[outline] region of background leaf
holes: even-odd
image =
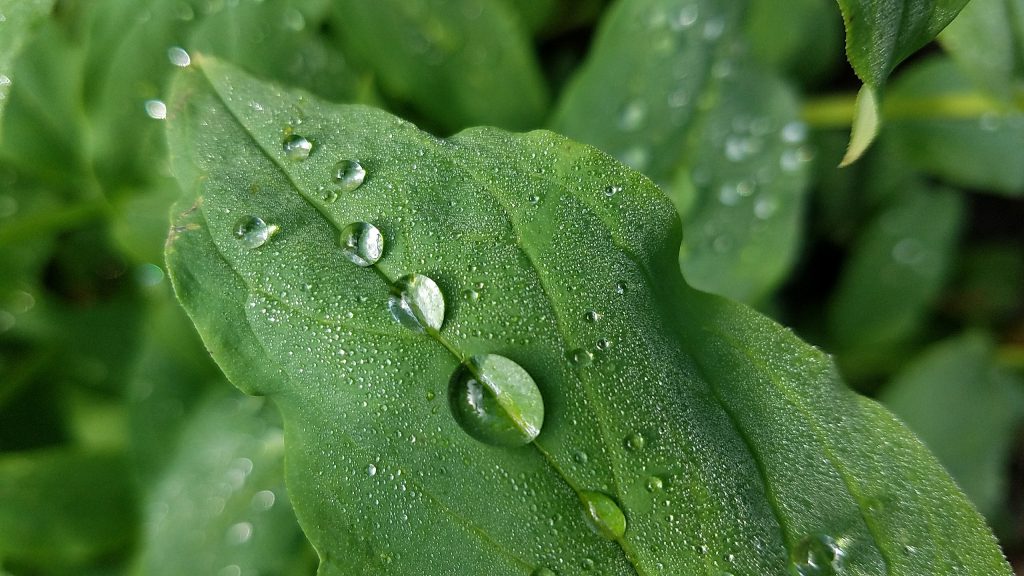
[[[995,94],[1010,102],[1016,98],[1019,103],[1024,77],[1024,44],[1020,41],[1024,32],[1024,5],[1018,0],[992,0],[986,1],[970,2],[944,31],[939,38],[943,45],[965,72]]]
[[[477,128],[442,142],[379,110],[331,105],[263,83],[215,61],[183,76],[173,100],[171,134],[176,174],[187,189],[167,251],[176,290],[217,360],[237,386],[273,397],[284,415],[289,479],[298,516],[325,563],[320,573],[525,573],[544,565],[566,575],[598,567],[606,573],[776,572],[808,568],[814,554],[829,553],[853,573],[921,574],[952,566],[966,573],[991,574],[1009,571],[984,523],[921,445],[879,406],[842,388],[827,357],[750,309],[685,287],[676,271],[677,222],[667,200],[645,179],[598,152],[546,132],[517,135]],[[495,352],[519,362],[536,380],[545,404],[545,426],[536,442],[518,449],[485,445],[464,432],[443,406],[450,379],[464,357]],[[398,277],[411,271],[435,278],[448,305],[441,326],[418,334],[390,319],[385,305]],[[335,243],[339,229],[356,220],[371,221],[385,233],[384,259],[369,269],[354,266]],[[628,519],[625,534],[607,541],[587,527],[582,507],[592,490],[602,492]],[[358,158],[368,169],[366,182],[332,203],[316,192],[339,159]],[[303,113],[302,136],[314,143],[307,158],[297,159],[284,147],[296,109]],[[246,215],[258,215],[277,230],[256,242],[232,232]],[[623,188],[609,197],[609,183]]]
[[[0,116],[2,118],[7,98],[13,81],[12,65],[22,46],[29,37],[37,24],[53,6],[53,0],[2,0],[0,4]]]

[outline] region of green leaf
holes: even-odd
[[[986,334],[967,333],[936,345],[926,351],[895,378],[881,393],[880,400],[913,429],[932,450],[977,507],[991,519],[995,519],[1007,502],[1006,471],[1016,431],[1024,419],[1024,384],[1010,373],[995,367],[995,345]]]
[[[481,127],[441,141],[386,113],[365,107],[335,105],[260,82],[223,64],[205,60],[182,76],[174,93],[169,124],[175,171],[185,190],[166,253],[176,291],[214,357],[237,387],[272,397],[284,416],[288,483],[297,516],[322,559],[321,574],[527,574],[541,566],[569,575],[594,567],[607,574],[778,574],[829,553],[851,573],[925,574],[955,569],[985,576],[1011,573],[989,531],[933,457],[881,407],[842,388],[828,357],[762,316],[740,305],[687,288],[677,271],[678,221],[670,204],[649,181],[596,150],[544,131],[518,135]],[[531,375],[544,402],[543,424],[536,441],[516,448],[487,445],[460,428],[446,404],[462,361],[479,354],[501,354]],[[355,266],[346,249],[374,258],[370,240],[338,245],[339,231],[352,221],[369,221],[383,233],[383,258],[368,267]],[[365,182],[334,203],[321,199],[338,159],[357,159],[367,168]],[[502,403],[501,379],[481,368],[475,379],[485,406]],[[438,292],[420,278],[430,300],[395,291],[396,279],[414,272],[435,279]],[[305,160],[283,147],[300,131],[313,144]],[[440,293],[446,304],[441,323],[431,322]],[[516,405],[480,417],[512,418]],[[288,126],[298,109],[305,115],[301,126]],[[609,184],[623,189],[608,197]]]
[[[749,14],[746,21],[745,35],[751,44],[753,55],[766,64],[783,71],[796,82],[805,86],[816,85],[843,60],[842,33],[842,19],[835,10],[834,0],[790,0],[782,10],[777,0],[751,0]]]
[[[1024,163],[1019,161],[1019,151],[1024,149],[1024,110],[1012,108],[981,94],[962,70],[947,58],[937,57],[924,61],[909,69],[894,82],[885,109],[891,119],[890,132],[904,156],[917,168],[957,185],[1012,195],[1024,195]],[[942,110],[943,115],[929,114],[928,110]]]
[[[1019,98],[1024,90],[1024,3],[1020,0],[987,0],[970,2],[939,36],[940,42],[970,76],[1007,101]]]
[[[685,230],[680,260],[686,279],[696,287],[746,301],[757,301],[778,284],[792,264],[800,235],[809,153],[803,146],[806,128],[800,121],[794,95],[780,79],[754,66],[738,40],[745,3],[632,0],[616,4],[604,17],[589,57],[559,103],[552,129],[598,147],[651,177],[668,191],[682,215]]]
[[[539,124],[547,108],[546,89],[525,29],[506,3],[495,0],[387,0],[371,3],[360,0],[344,0],[334,3],[333,20],[340,43],[356,64],[364,66],[378,76],[383,92],[415,109],[444,130],[453,131],[468,126],[485,124],[514,129],[530,128]]]
[[[175,452],[158,479],[152,484],[144,506],[145,529],[136,566],[141,575],[287,573],[294,565],[302,564],[307,545],[296,522],[284,487],[282,430],[266,400],[243,397],[224,388],[207,396],[187,419]]]
[[[948,190],[932,190],[920,186],[904,191],[891,200],[864,229],[855,245],[830,305],[828,321],[834,345],[852,360],[862,355],[889,357],[885,352],[914,334],[945,282],[963,219],[964,205],[959,193]]]
[[[55,0],[0,0],[0,118],[2,118],[8,96],[14,78],[13,65],[23,45],[33,32],[37,22],[45,17],[52,7]]]
[[[0,559],[48,567],[81,563],[117,549],[127,543],[132,536],[134,515],[133,488],[124,458],[119,455],[60,450],[19,453],[8,453],[0,456]]]
[[[846,50],[848,59],[864,85],[859,95],[850,146],[841,165],[849,165],[862,155],[877,134],[881,117],[879,109],[881,90],[895,66],[929,42],[959,13],[969,0],[838,0],[846,30]]]

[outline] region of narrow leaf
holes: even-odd
[[[215,358],[236,385],[273,398],[284,415],[288,482],[299,519],[322,559],[321,574],[535,574],[599,572],[609,574],[771,574],[810,569],[826,553],[832,568],[858,573],[923,574],[957,567],[963,574],[1010,574],[989,529],[926,450],[882,408],[843,389],[827,356],[801,342],[791,333],[741,305],[687,288],[677,271],[678,221],[668,200],[646,179],[594,149],[544,131],[518,135],[480,127],[441,141],[382,111],[331,104],[260,82],[215,61],[204,60],[177,83],[169,126],[176,174],[185,189],[166,253],[176,290]],[[365,181],[333,202],[318,189],[331,183],[337,161],[356,159],[366,168]],[[505,433],[528,433],[533,427],[540,435],[524,444]],[[297,131],[312,146],[294,154]]]

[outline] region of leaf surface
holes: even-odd
[[[685,277],[693,286],[749,302],[758,300],[775,287],[791,266],[800,236],[809,154],[803,145],[807,128],[799,122],[796,99],[782,79],[756,67],[739,42],[746,2],[727,2],[631,0],[618,3],[604,16],[588,59],[561,99],[551,125],[554,130],[600,148],[647,175],[668,191],[683,218],[685,231],[680,259]]]
[[[1007,100],[1019,98],[1024,88],[1024,3],[1020,0],[988,0],[969,3],[938,38],[954,60],[961,64],[964,70],[995,94]]]
[[[992,535],[933,457],[880,406],[843,389],[827,356],[801,342],[791,333],[741,305],[689,289],[678,274],[679,225],[671,205],[652,183],[599,151],[544,131],[518,135],[480,127],[441,141],[384,112],[364,107],[335,105],[259,82],[216,61],[205,60],[177,81],[169,125],[175,172],[186,191],[169,238],[167,256],[176,291],[215,358],[232,381],[245,391],[272,396],[284,415],[288,485],[300,522],[322,558],[321,574],[530,574],[544,567],[561,574],[777,574],[802,567],[824,546],[850,574],[922,574],[956,569],[969,574],[1010,574]],[[530,373],[543,398],[544,422],[537,440],[516,449],[485,444],[463,431],[446,406],[452,376],[470,355],[499,353]],[[442,324],[417,332],[391,319],[387,304],[399,277],[413,272],[434,278],[446,304]],[[384,234],[383,257],[371,267],[354,266],[338,245],[339,231],[355,220],[370,222]],[[339,159],[358,159],[367,170],[365,182],[332,203],[321,192]],[[255,215],[277,230],[261,245],[233,231]],[[313,144],[308,157],[296,161],[282,145],[299,131]],[[584,511],[597,492],[606,523],[589,526]],[[614,507],[624,512],[625,531],[617,533]],[[302,126],[289,125],[301,111]]]
[[[44,17],[52,7],[54,0],[0,0],[0,118],[2,118],[7,98],[13,82],[13,65],[22,47],[33,32],[36,23]]]

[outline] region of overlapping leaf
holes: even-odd
[[[1009,568],[980,518],[925,449],[882,408],[843,389],[828,359],[780,327],[742,306],[685,287],[677,271],[678,224],[671,206],[649,181],[595,150],[543,131],[518,136],[493,129],[474,129],[440,141],[379,110],[334,105],[266,84],[206,59],[179,81],[171,108],[171,140],[176,174],[185,189],[166,253],[178,294],[228,378],[244,390],[272,396],[284,414],[289,485],[300,521],[322,557],[321,574],[527,574],[546,567],[560,574],[773,574],[823,563],[852,574],[921,574],[956,570],[965,574],[1009,574]],[[459,428],[445,402],[451,376],[467,356],[486,353],[507,356],[531,373],[545,401],[545,422],[537,441],[517,449],[484,445]],[[399,275],[421,273],[435,279],[446,303],[443,325],[420,334],[392,320],[387,309]],[[384,232],[384,257],[369,269],[355,266],[337,245],[340,229],[354,221],[368,221]],[[606,494],[625,512],[626,532],[608,541],[587,526],[581,500],[590,490]],[[354,159],[367,167],[365,183],[334,200],[327,190],[337,161]],[[234,230],[255,215],[277,231],[261,244]],[[288,153],[283,143],[300,133],[312,146],[308,157]]]

